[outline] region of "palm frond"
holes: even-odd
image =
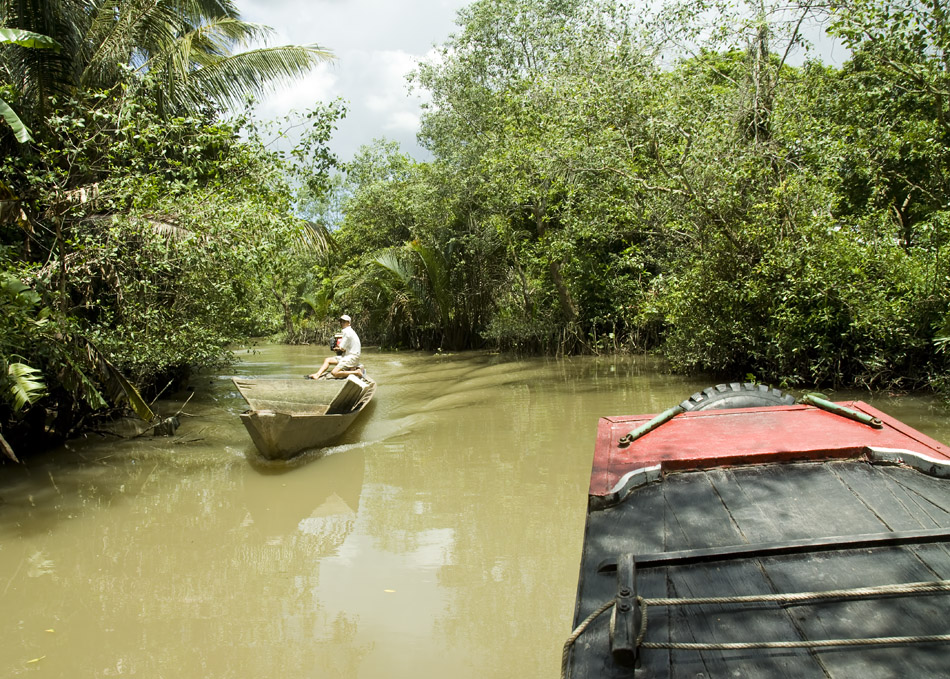
[[[14,55],[5,59],[4,70],[9,74],[17,74],[21,92],[27,92],[25,85],[27,81],[26,72],[23,67],[33,61],[29,56],[34,49],[47,50],[57,53],[62,53],[62,45],[50,36],[21,28],[0,27],[0,44],[13,45],[25,49],[20,51],[19,59]],[[0,98],[0,115],[7,124],[13,129],[15,137],[21,144],[33,140],[29,129],[12,108]],[[12,65],[19,62],[19,67]]]
[[[176,222],[165,219],[150,218],[146,221],[155,233],[163,237],[168,242],[175,242],[184,241],[192,237],[196,234],[191,230],[181,226]]]
[[[263,42],[273,34],[273,29],[265,25],[243,21],[229,17],[220,17],[198,27],[183,36],[178,42],[187,44],[196,65],[202,66],[212,64],[223,58],[229,58],[237,47],[248,46],[256,42]]]
[[[222,104],[242,103],[247,96],[264,94],[270,86],[292,80],[306,74],[316,65],[334,58],[331,51],[315,46],[286,46],[255,49],[222,59],[196,70],[188,79],[186,96],[192,101],[199,102],[209,98]]]
[[[330,233],[325,225],[315,222],[300,220],[300,224],[294,235],[294,247],[300,252],[318,255],[324,254],[334,246],[334,242]]]
[[[3,67],[9,78],[9,82],[16,87],[27,104],[23,109],[26,122],[43,117],[47,96],[68,94],[76,84],[77,66],[86,50],[84,40],[92,4],[89,0],[46,0],[42,2],[31,2],[27,0],[13,0],[5,4],[4,27],[44,36],[51,42],[37,39],[26,45],[13,43],[3,53]]]
[[[29,103],[23,126],[42,116],[44,103],[50,95],[67,95],[77,87],[109,89],[129,79],[131,72],[152,77],[161,111],[204,106],[209,98],[222,105],[243,102],[248,95],[262,95],[268,87],[303,75],[319,63],[333,58],[330,52],[317,46],[265,47],[235,54],[237,50],[265,42],[273,30],[264,25],[242,21],[234,0],[45,0],[39,3],[29,0],[6,0],[0,5],[4,26],[0,39],[10,47],[3,52],[2,67],[7,78]],[[28,48],[62,46],[58,52]]]
[[[307,294],[301,295],[300,300],[305,305],[311,310],[312,314],[315,318],[324,318],[329,315],[331,299],[325,290],[321,290],[314,294]]]
[[[27,405],[33,403],[45,394],[45,385],[42,374],[40,371],[26,364],[17,362],[8,364],[7,373],[11,383],[10,393],[12,397],[14,411],[19,411]]]
[[[122,0],[99,0],[90,13],[89,23],[84,35],[85,41],[95,49],[99,48],[113,32],[121,8]]]
[[[443,329],[447,328],[450,319],[452,302],[448,267],[445,259],[440,252],[422,243],[418,240],[410,242],[410,247],[418,254],[423,263],[433,297],[436,304]]]
[[[63,386],[72,393],[79,396],[93,409],[103,409],[108,408],[109,404],[87,374],[85,368],[77,363],[68,351],[63,351],[58,358],[63,364],[65,369],[61,372],[60,377]]]
[[[182,24],[182,17],[174,3],[162,0],[123,2],[112,0],[101,5],[93,22],[95,33],[89,36],[92,50],[85,62],[79,84],[88,87],[107,87],[122,79],[122,68],[130,65],[135,52],[147,54],[164,51],[174,43]]]
[[[137,390],[93,343],[85,338],[79,337],[69,341],[71,346],[57,352],[57,358],[63,368],[59,373],[61,383],[67,390],[80,397],[92,408],[96,410],[108,408],[112,404],[127,402],[141,419],[150,421],[154,418],[154,414]],[[108,401],[96,385],[94,378],[100,383],[108,396]]]
[[[264,40],[272,34],[272,29],[260,24],[245,22],[236,17],[228,16],[206,18],[197,26],[183,26],[181,31],[149,49],[140,50],[144,58],[137,68],[138,72],[163,74],[163,81],[167,88],[178,89],[199,69],[216,63],[231,56],[236,48],[249,44],[256,40]]]
[[[154,233],[164,238],[166,242],[173,243],[187,240],[196,236],[195,231],[182,226],[177,222],[174,215],[160,214],[158,215],[147,215],[142,219]],[[105,228],[121,219],[118,215],[106,214],[92,214],[85,218],[86,223],[99,229]]]
[[[410,287],[414,272],[400,256],[393,250],[387,250],[378,254],[373,258],[372,262],[390,273],[405,286]]]
[[[86,86],[106,86],[120,78],[122,66],[131,66],[142,72],[157,72],[168,71],[173,74],[172,87],[176,80],[183,80],[191,68],[191,36],[219,32],[227,34],[229,30],[214,28],[218,25],[245,24],[240,21],[238,9],[229,0],[106,0],[98,4],[86,40],[94,48],[86,61],[81,81]],[[260,33],[256,24],[246,24],[254,30],[246,29],[256,36]]]
[[[189,17],[192,23],[195,24],[221,17],[239,18],[240,13],[235,3],[230,0],[173,0],[183,15]]]
[[[0,433],[0,450],[4,455],[10,459],[15,462],[19,462],[18,458],[17,458],[13,449],[2,435]]]
[[[407,309],[410,304],[428,316],[431,305],[429,304],[430,296],[423,285],[416,267],[411,260],[398,250],[391,249],[379,253],[372,261],[392,275],[407,298],[406,303]]]

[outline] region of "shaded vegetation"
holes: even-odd
[[[226,120],[224,104],[262,91],[266,84],[297,76],[330,54],[311,45],[241,50],[241,45],[266,35],[266,27],[243,23],[230,0],[87,2],[68,0],[40,3],[0,0],[0,97],[12,112],[0,129],[0,299],[5,312],[0,323],[0,445],[7,456],[63,438],[118,408],[130,407],[146,420],[155,416],[146,402],[193,369],[227,361],[230,342],[280,329],[287,299],[296,299],[299,276],[328,245],[326,227],[295,216],[326,190],[335,160],[325,147],[335,123],[345,112],[339,104],[324,104],[286,125],[304,125],[306,130],[290,157],[267,149],[255,122],[244,115]]]

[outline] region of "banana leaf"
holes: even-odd
[[[0,116],[13,130],[16,139],[21,143],[32,141],[32,137],[28,128],[8,104],[4,100],[0,99]]]
[[[148,422],[156,416],[134,386],[92,343],[86,340],[87,354],[90,360],[98,369],[104,386],[112,402],[119,402],[126,400],[139,417]]]
[[[22,29],[12,28],[0,28],[0,44],[15,44],[22,47],[52,49],[57,52],[61,50],[60,44],[55,40],[48,36]]]

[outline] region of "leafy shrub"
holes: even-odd
[[[777,242],[755,266],[724,258],[700,261],[663,283],[659,303],[669,327],[663,350],[678,370],[709,371],[725,375],[754,373],[782,383],[840,386],[863,385],[870,387],[921,386],[934,371],[933,330],[947,304],[945,293],[934,290],[930,266],[923,255],[916,257],[887,241],[864,242],[844,230]]]

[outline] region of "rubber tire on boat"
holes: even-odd
[[[680,404],[685,411],[700,411],[704,410],[761,407],[795,404],[795,397],[780,390],[760,384],[746,383],[718,384],[694,394]]]

